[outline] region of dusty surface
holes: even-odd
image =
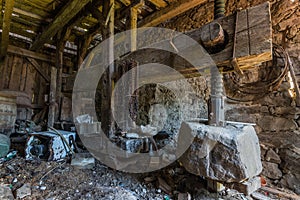
[[[188,173],[176,163],[171,166],[159,171],[145,174],[128,174],[111,169],[103,165],[97,161],[96,166],[92,169],[77,169],[64,161],[58,162],[32,161],[26,161],[24,158],[18,157],[8,161],[0,163],[0,186],[7,184],[11,189],[15,196],[19,188],[23,186],[30,186],[31,194],[22,199],[47,199],[51,200],[58,199],[112,199],[116,200],[153,199],[177,199],[179,193],[190,193],[193,199],[253,199],[250,197],[246,197],[234,190],[229,190],[220,194],[214,193],[208,193],[206,183],[201,177],[192,175]],[[278,197],[264,192],[265,195],[270,196],[276,199]],[[159,183],[162,179],[165,184]],[[287,198],[279,198],[282,199],[289,199]]]

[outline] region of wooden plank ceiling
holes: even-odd
[[[105,25],[106,16],[103,15],[102,9],[104,0],[13,0],[1,0],[0,11],[1,9],[0,28],[2,37],[1,42],[1,53],[6,53],[5,49],[11,45],[42,53],[50,53],[55,51],[55,38],[59,36],[61,32],[71,28],[71,34],[68,40],[65,50],[71,55],[75,55],[77,52],[76,48],[79,41],[92,36],[92,41],[93,47],[101,41],[101,32]],[[206,2],[206,0],[144,0],[144,6],[140,7],[138,11],[138,26],[155,26],[162,22],[171,18],[193,7]],[[128,26],[125,19],[128,19],[130,7],[142,0],[116,0],[115,3],[115,32],[125,31]],[[10,16],[5,15],[6,10]],[[9,21],[9,27],[6,26]]]

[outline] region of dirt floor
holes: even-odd
[[[244,200],[253,198],[244,195],[234,190],[228,190],[218,193],[212,193],[208,192],[205,180],[200,177],[187,173],[178,163],[174,163],[173,165],[159,171],[143,174],[130,174],[117,171],[109,168],[96,161],[95,166],[91,169],[79,169],[71,165],[65,160],[59,162],[33,161],[27,161],[23,158],[18,156],[8,161],[4,161],[0,162],[0,199],[11,199],[8,194],[12,192],[15,198],[22,197],[18,199],[45,199],[49,200],[68,199],[89,199],[122,200],[134,200],[139,199],[144,200],[162,200],[177,199],[188,200],[189,196],[193,199],[240,199]],[[260,193],[272,199],[292,199],[262,191]],[[289,192],[287,194],[295,195]]]

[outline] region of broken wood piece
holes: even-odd
[[[158,177],[158,180],[159,188],[164,191],[164,192],[168,194],[172,194],[172,189],[171,188],[162,178]]]
[[[300,199],[300,196],[295,194],[291,194],[281,191],[278,190],[273,188],[267,187],[263,187],[260,189],[266,192],[267,192],[283,197],[294,199]]]
[[[297,79],[295,73],[294,67],[289,55],[288,54],[287,52],[288,57],[287,55],[289,65],[289,69],[292,80],[294,85],[294,89],[296,94],[296,105],[299,106],[300,106],[300,90],[299,85],[297,81]]]
[[[250,195],[255,199],[260,200],[272,200],[272,199],[258,192],[254,192]]]
[[[225,188],[223,184],[217,181],[208,179],[207,182],[208,188],[214,192],[219,192],[224,190]]]
[[[243,72],[239,66],[237,60],[235,56],[231,61],[231,64],[234,69],[239,75],[243,75]]]

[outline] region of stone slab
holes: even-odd
[[[235,126],[220,127],[210,126],[203,124],[192,122],[183,122],[180,129],[178,140],[179,150],[182,143],[186,142],[188,136],[194,137],[194,139],[188,150],[181,156],[180,161],[187,171],[193,174],[198,175],[221,182],[239,182],[259,175],[262,170],[259,141],[253,126],[233,127]]]

